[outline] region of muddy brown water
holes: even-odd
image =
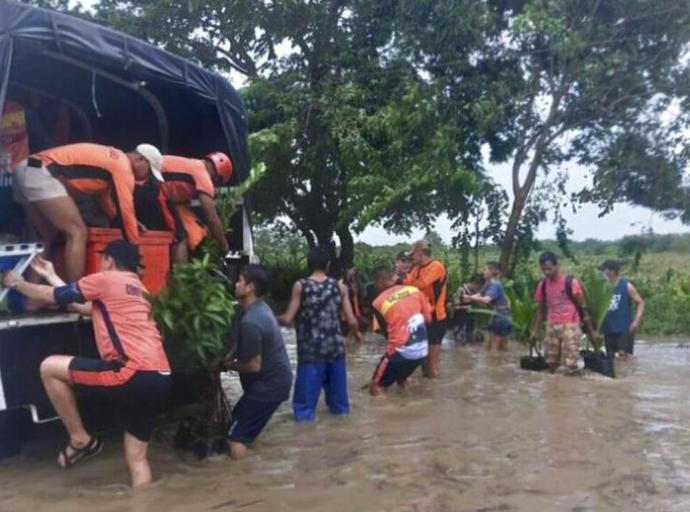
[[[442,354],[442,377],[433,383],[414,376],[406,393],[393,389],[385,399],[371,399],[363,389],[386,343],[375,337],[360,347],[351,347],[348,354],[352,414],[343,418],[328,417],[322,402],[315,424],[294,424],[288,403],[281,408],[256,443],[248,460],[239,463],[220,457],[198,462],[190,455],[177,453],[168,443],[174,426],[169,420],[152,441],[151,458],[157,481],[146,489],[134,493],[126,488],[127,478],[118,437],[109,435],[103,455],[71,471],[58,470],[53,461],[64,439],[57,425],[26,445],[22,455],[0,462],[0,510],[5,511],[248,511],[485,511],[690,510],[690,408],[688,401],[690,350],[671,342],[638,342],[635,359],[618,364],[619,379],[613,380],[593,374],[573,378],[522,371],[516,367],[521,350],[515,345],[509,353],[490,357],[482,347],[456,347],[446,339]],[[237,396],[237,380],[227,381],[231,395]],[[295,341],[287,335],[292,358]]]

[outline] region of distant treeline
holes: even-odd
[[[589,255],[606,255],[615,253],[624,256],[634,255],[638,251],[645,253],[660,253],[664,252],[677,253],[690,253],[690,233],[682,234],[651,234],[629,235],[617,240],[609,241],[594,239],[589,239],[579,242],[570,241],[569,245],[575,254]],[[556,240],[546,240],[541,242],[544,247],[558,248]]]

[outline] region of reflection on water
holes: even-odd
[[[60,435],[30,443],[23,456],[0,463],[0,510],[35,510],[39,508],[70,511],[172,510],[307,510],[344,511],[569,510],[690,510],[690,410],[687,397],[690,380],[690,351],[668,343],[639,343],[636,359],[618,364],[616,381],[590,373],[582,377],[555,376],[518,370],[519,347],[508,353],[490,357],[482,347],[463,348],[444,344],[441,380],[429,383],[416,374],[406,394],[394,388],[386,399],[372,399],[364,388],[386,344],[379,338],[371,338],[362,347],[350,347],[348,358],[352,412],[347,418],[330,417],[322,406],[315,424],[294,424],[288,403],[281,408],[257,442],[250,459],[239,464],[220,457],[200,463],[167,447],[169,436],[159,434],[152,446],[153,465],[160,478],[152,487],[135,494],[113,487],[128,480],[115,437],[100,458],[68,473],[56,469],[51,462],[62,439]],[[230,397],[239,397],[239,381],[233,377],[224,381]],[[295,357],[294,337],[288,336],[291,359]]]

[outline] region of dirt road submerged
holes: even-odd
[[[635,360],[618,364],[619,379],[613,380],[591,374],[584,377],[564,377],[522,371],[517,368],[518,350],[491,358],[482,347],[460,348],[446,342],[442,355],[442,378],[430,383],[415,375],[406,394],[393,388],[386,399],[372,399],[360,387],[368,381],[385,344],[378,338],[348,352],[352,413],[346,418],[329,418],[322,404],[316,424],[294,424],[288,403],[282,407],[259,439],[249,460],[239,463],[223,458],[198,462],[189,455],[178,455],[170,446],[171,425],[155,437],[151,451],[153,467],[158,479],[150,488],[134,493],[125,489],[127,478],[118,437],[107,438],[105,452],[93,461],[66,473],[53,464],[65,436],[51,433],[28,444],[22,456],[0,462],[0,510],[7,511],[214,511],[312,510],[333,512],[393,510],[397,511],[524,510],[690,510],[690,409],[687,390],[690,382],[690,350],[677,347],[675,343],[640,343]],[[294,354],[294,342],[290,336],[291,358]]]

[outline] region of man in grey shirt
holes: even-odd
[[[230,456],[235,459],[243,459],[248,453],[248,446],[258,436],[282,402],[288,399],[292,381],[292,373],[287,353],[278,324],[270,308],[263,300],[270,286],[270,275],[262,265],[249,264],[242,269],[236,287],[236,297],[241,300],[244,312],[240,321],[239,338],[236,352],[225,363],[226,369],[239,373],[244,394],[232,411],[232,419],[228,434],[230,442]]]

